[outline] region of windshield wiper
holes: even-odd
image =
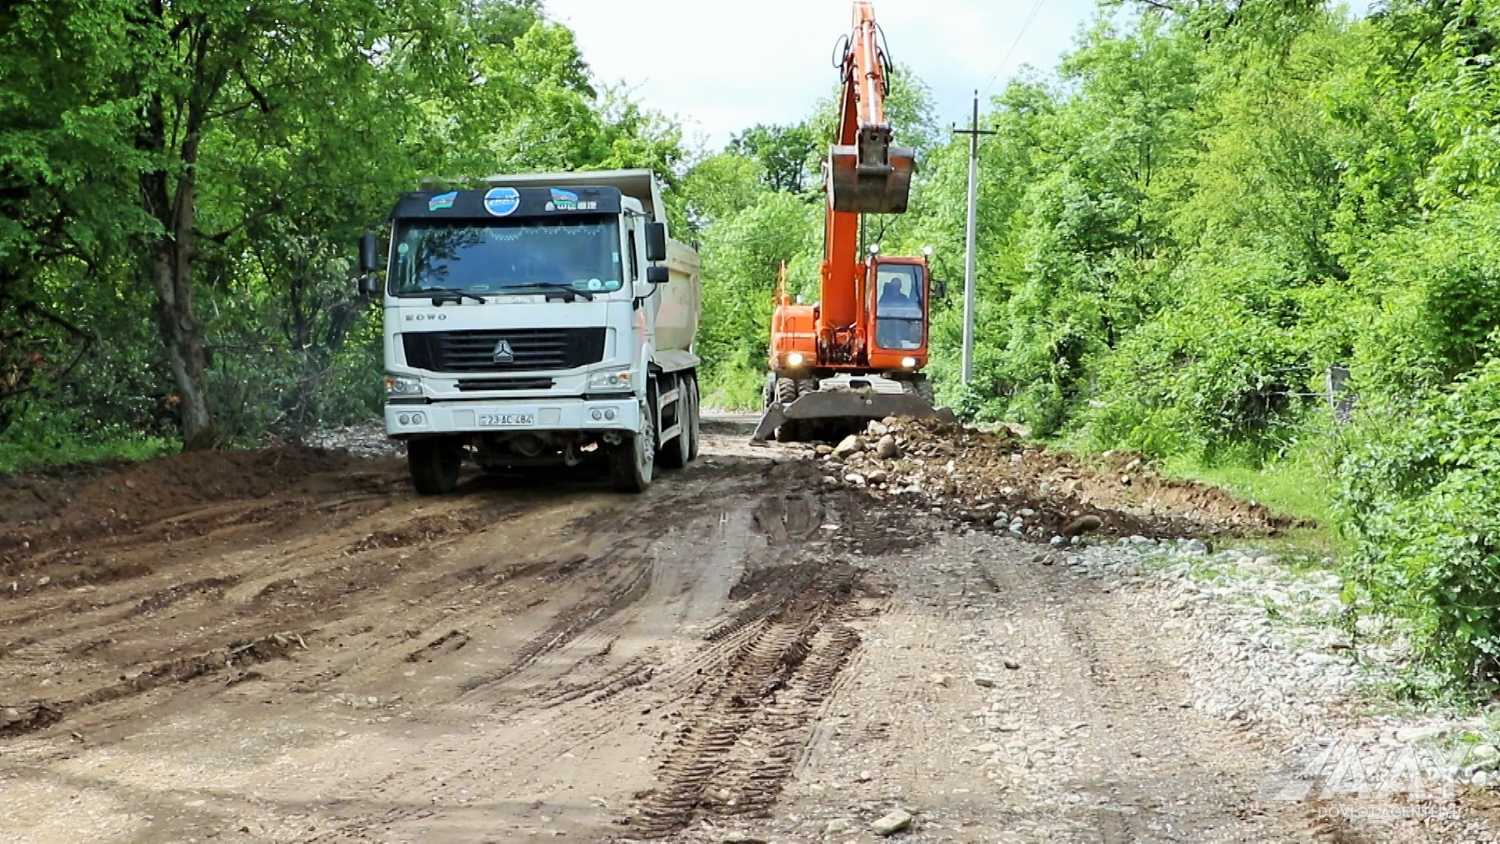
[[[434,306],[439,306],[445,303],[461,304],[463,299],[467,298],[484,305],[488,301],[481,296],[456,288],[428,288],[423,291],[423,295],[431,294],[431,301]]]
[[[548,283],[534,283],[507,288],[506,293],[512,293],[529,290],[542,290],[549,297],[555,294],[562,295],[572,302],[581,297],[587,301],[593,301],[595,297],[592,292],[579,290],[566,284]]]

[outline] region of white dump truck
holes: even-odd
[[[606,467],[617,490],[639,492],[650,486],[658,464],[679,468],[698,456],[699,407],[695,339],[701,304],[700,262],[694,249],[669,238],[659,182],[649,170],[493,176],[479,189],[420,191],[401,195],[392,215],[387,262],[380,267],[374,233],[360,239],[361,292],[384,300],[385,425],[389,436],[406,442],[411,478],[421,494],[444,494],[455,490],[461,464],[469,458],[488,472],[543,465]]]

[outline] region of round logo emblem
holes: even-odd
[[[495,216],[507,216],[513,213],[520,207],[520,196],[518,191],[512,188],[493,188],[486,193],[483,204],[487,212]]]

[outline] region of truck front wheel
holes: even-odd
[[[655,418],[649,403],[643,402],[640,409],[641,419],[638,432],[634,436],[629,436],[612,448],[609,456],[612,486],[620,492],[638,493],[643,492],[650,486],[654,472],[654,466],[657,449]]]
[[[462,458],[462,446],[458,441],[447,438],[420,438],[407,441],[407,451],[409,468],[415,489],[420,495],[446,495],[456,490]]]

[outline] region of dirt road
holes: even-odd
[[[1179,640],[1120,593],[1076,580],[1043,559],[1048,545],[979,530],[914,495],[883,499],[830,480],[804,450],[745,448],[749,420],[720,420],[706,428],[705,460],[632,500],[585,482],[471,480],[459,497],[423,500],[408,493],[402,463],[296,450],[186,458],[58,482],[10,482],[0,493],[0,839],[22,841],[300,840],[307,841],[876,840],[869,823],[897,807],[916,816],[900,836],[930,841],[1361,840],[1357,826],[1329,823],[1313,804],[1261,800],[1259,791],[1278,761],[1276,740],[1187,710]]]

